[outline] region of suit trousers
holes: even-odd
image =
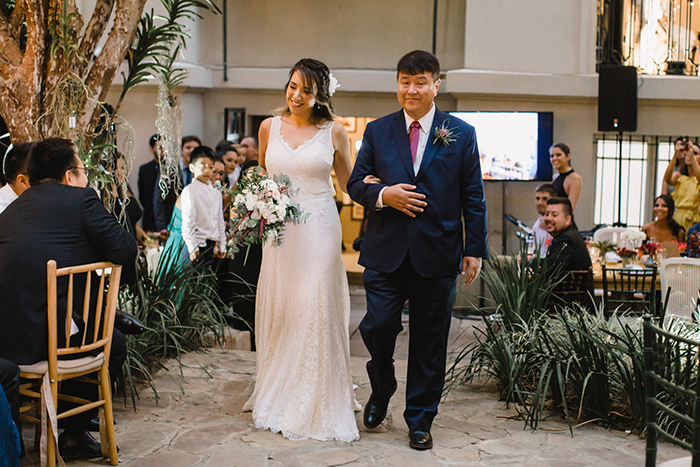
[[[429,279],[417,273],[408,254],[399,268],[389,274],[370,269],[365,269],[363,280],[367,298],[367,312],[359,327],[365,344],[371,355],[367,368],[373,392],[379,400],[386,400],[395,381],[393,358],[397,336],[402,330],[401,318],[404,301],[409,298],[409,348],[408,371],[406,383],[406,406],[404,417],[410,430],[429,431],[437,411],[444,384],[447,345],[455,286],[455,275]]]

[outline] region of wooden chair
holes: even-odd
[[[594,285],[592,267],[587,270],[575,271],[570,271],[566,272],[563,278],[553,291],[549,304],[551,309],[558,307],[566,306],[571,307],[574,303],[578,303],[587,309],[592,310],[593,306]]]
[[[118,465],[117,448],[113,420],[111,391],[108,368],[121,271],[121,266],[106,262],[57,269],[56,261],[50,260],[47,264],[48,332],[48,360],[31,365],[20,366],[22,380],[41,382],[41,392],[34,391],[27,383],[21,386],[21,395],[41,400],[42,410],[46,409],[48,422],[30,416],[26,412],[38,403],[22,408],[22,420],[42,424],[42,466],[54,467],[56,462],[57,436],[57,421],[96,408],[100,408],[100,437],[103,455],[109,455],[111,465]],[[59,382],[74,379],[98,385],[99,396],[97,401],[91,401],[59,393]],[[92,340],[88,340],[88,328],[83,332],[81,344],[70,348],[73,304],[82,299],[82,318],[84,323],[93,323]],[[57,278],[68,275],[67,309],[65,323],[57,324]],[[74,275],[85,275],[85,296],[74,301]],[[75,408],[56,414],[58,399],[79,405]],[[92,281],[98,278],[95,273],[99,274],[99,287],[96,302],[91,297]],[[63,332],[65,336],[65,348],[58,348],[58,332]],[[92,373],[97,373],[97,380],[85,376]],[[107,293],[105,299],[105,283],[109,274]],[[71,356],[75,358],[64,359]]]
[[[610,317],[618,307],[642,313],[647,309],[654,315],[656,304],[656,268],[627,269],[629,268],[609,269],[604,266],[602,268],[603,288],[603,301],[606,316]]]
[[[644,319],[645,409],[647,433],[646,456],[646,467],[656,467],[657,441],[659,436],[668,441],[692,452],[692,457],[678,459],[663,463],[661,467],[684,466],[700,467],[700,392],[700,371],[696,365],[700,349],[700,343],[671,333],[653,324],[651,315],[645,314]],[[685,400],[689,408],[688,413],[681,413],[665,404],[666,400]],[[689,433],[692,438],[692,444],[679,438],[678,433]],[[667,421],[663,425],[671,428],[667,431],[658,424],[660,411]]]
[[[668,305],[666,311],[667,316],[671,315],[683,317],[688,320],[692,320],[698,309],[698,304],[700,293],[700,259],[692,258],[666,258],[660,265],[661,290],[662,294],[662,304],[668,300]]]

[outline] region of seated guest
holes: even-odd
[[[673,199],[670,195],[662,194],[655,199],[653,209],[656,220],[643,226],[642,230],[650,241],[657,242],[668,242],[672,241],[683,242],[685,239],[685,229],[673,218],[675,209],[675,204]]]
[[[26,167],[26,161],[35,143],[27,142],[14,145],[4,159],[4,172],[7,183],[4,187],[0,188],[0,213],[4,211],[10,203],[19,197],[29,186]]]
[[[137,252],[137,242],[103,206],[94,190],[86,187],[88,182],[85,166],[78,156],[77,148],[69,139],[49,138],[36,144],[27,161],[27,170],[31,187],[0,215],[0,323],[0,357],[20,365],[29,365],[48,359],[48,342],[46,264],[53,258],[59,268],[103,261],[107,261],[133,268]],[[59,436],[59,451],[63,457],[81,456],[102,457],[100,444],[87,432],[88,423],[97,414],[95,410],[66,418],[63,426],[66,430]],[[69,339],[78,343],[86,333],[86,343],[91,342],[94,330],[94,319],[83,323],[81,301],[77,301],[73,310],[67,310],[68,281],[58,281],[58,322],[65,322],[65,314],[70,312],[77,331]],[[123,334],[115,329],[113,335],[110,360],[110,373],[119,372],[126,357],[126,342]],[[90,400],[97,399],[97,385],[71,380],[62,382],[61,392]],[[75,279],[74,292],[76,297],[84,296],[85,280]],[[66,346],[64,332],[58,335],[58,346]],[[99,287],[99,280],[92,280],[92,287]]]
[[[545,183],[536,187],[535,198],[537,211],[540,216],[532,227],[532,235],[533,235],[536,247],[539,251],[539,255],[542,257],[546,256],[548,241],[552,239],[552,237],[547,231],[544,224],[544,217],[546,210],[548,200],[557,196],[557,189],[552,183]]]
[[[0,387],[1,391],[5,395],[0,397],[0,466],[5,465],[19,465],[20,445],[19,433],[18,432],[20,425],[19,411],[20,407],[20,374],[19,367],[14,363],[8,360],[0,359]],[[2,464],[2,459],[13,459],[15,463],[10,462],[6,464]],[[3,408],[4,402],[3,397],[7,400],[7,409]]]
[[[550,268],[561,264],[561,271],[579,271],[588,270],[592,265],[588,250],[582,237],[572,224],[572,210],[571,203],[567,198],[555,197],[548,200],[545,215],[545,226],[547,231],[553,238],[547,251],[546,262]]]

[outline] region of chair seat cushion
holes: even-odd
[[[97,370],[104,363],[104,353],[100,352],[97,356],[88,356],[77,359],[69,360],[58,360],[58,374],[62,375],[63,374],[75,373],[92,370]],[[19,368],[21,373],[27,373],[43,375],[48,371],[48,361],[42,361],[31,365],[20,365]]]

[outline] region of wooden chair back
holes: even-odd
[[[642,313],[647,309],[654,315],[656,308],[656,282],[657,268],[645,268],[637,269],[623,268],[615,269],[602,266],[603,288],[603,302],[607,316],[611,316],[618,308],[635,311]]]
[[[51,374],[52,370],[56,370],[58,357],[82,354],[99,350],[104,353],[105,361],[109,361],[114,320],[118,297],[121,267],[108,262],[95,263],[58,269],[55,261],[51,260],[47,263],[48,332],[48,358],[50,377],[55,380],[58,375]],[[58,308],[57,285],[58,277],[68,276],[67,306],[64,323],[60,323],[60,330],[57,315]],[[79,345],[71,345],[72,313],[74,306],[80,304],[82,309],[81,315],[85,328]],[[76,297],[74,291],[76,276],[85,275],[84,292],[83,297]],[[58,332],[63,332],[65,337],[65,347],[58,348]],[[93,303],[92,284],[94,280],[98,280],[96,303]],[[105,298],[105,281],[109,274],[109,281]]]
[[[587,270],[575,271],[566,271],[561,281],[554,289],[550,301],[550,308],[565,306],[571,306],[575,303],[578,303],[587,309],[592,310],[594,289],[593,272],[591,267]]]
[[[700,342],[694,341],[667,331],[654,324],[652,317],[647,314],[644,318],[645,409],[647,433],[646,456],[646,467],[656,467],[657,442],[658,436],[693,453],[691,466],[700,467],[700,392],[700,370],[697,365],[700,349]],[[687,411],[679,411],[681,400],[686,401]],[[674,400],[674,409],[665,404],[670,400]]]

